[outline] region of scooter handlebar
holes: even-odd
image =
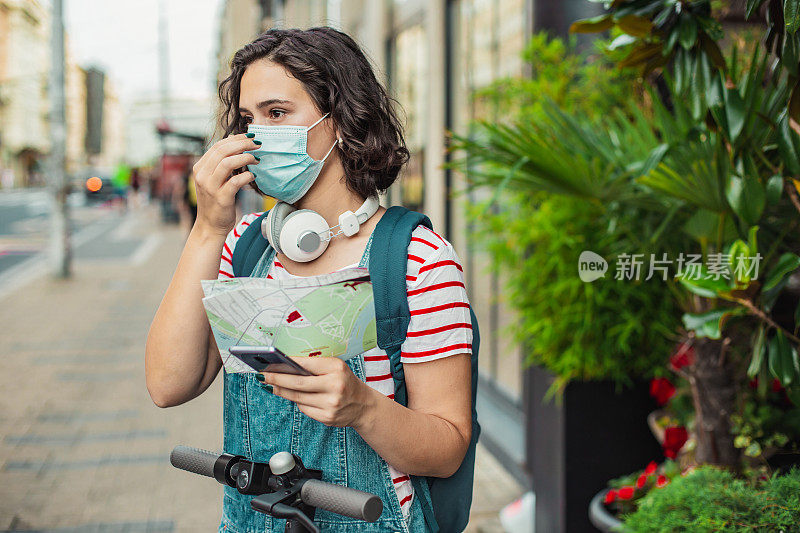
[[[303,502],[313,507],[327,510],[334,513],[370,522],[376,521],[381,515],[383,508],[383,502],[378,496],[345,486],[329,483],[314,479],[306,479],[300,489],[300,496]],[[174,447],[170,455],[170,461],[173,466],[196,474],[215,478],[215,465],[222,454],[186,446],[180,445]]]
[[[214,478],[214,465],[221,454],[186,446],[179,445],[174,447],[170,455],[170,462],[174,467],[188,471],[197,474]]]
[[[310,506],[328,510],[334,513],[374,523],[382,513],[383,503],[381,499],[375,495],[355,489],[317,480],[311,479],[304,482],[300,490],[301,499]]]

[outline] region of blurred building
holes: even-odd
[[[104,169],[110,173],[112,168],[126,158],[125,127],[124,113],[112,81],[103,71],[95,67],[83,68],[74,63],[67,52],[67,60],[65,76],[67,139],[67,173],[79,181],[89,177],[98,169]]]
[[[78,166],[84,164],[85,142],[87,127],[87,87],[85,70],[72,61],[69,43],[65,44],[65,116],[67,132],[66,139],[66,160],[67,174],[76,172]]]
[[[50,22],[49,3],[32,0],[0,0],[0,188],[46,186],[46,158],[50,145],[48,74],[50,69]],[[100,70],[93,68],[85,69],[76,64],[71,54],[68,35],[65,40],[66,151],[67,174],[78,177],[86,167],[111,167],[125,157],[123,115],[115,89],[110,79]]]
[[[48,105],[47,90],[49,62],[50,15],[46,5],[36,0],[0,0],[0,187],[44,185],[43,155],[48,151],[50,141],[47,122]]]
[[[217,80],[220,81],[228,75],[230,61],[234,53],[241,47],[249,42],[264,29],[264,22],[269,13],[268,8],[269,2],[259,2],[255,0],[225,0],[222,4],[220,18],[220,27],[217,54],[218,63]]]
[[[159,94],[153,94],[136,97],[126,107],[126,117],[125,126],[127,146],[127,158],[130,164],[137,166],[155,164],[164,150],[168,153],[197,153],[196,143],[188,142],[177,136],[165,137],[162,141],[157,132],[156,127],[161,119],[164,102]],[[173,131],[210,138],[214,132],[215,123],[214,116],[216,109],[209,99],[197,98],[180,98],[174,97],[167,100],[166,105],[168,111],[167,126]]]

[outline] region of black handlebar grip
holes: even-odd
[[[300,490],[301,499],[310,506],[321,508],[342,515],[370,522],[377,520],[382,513],[383,503],[379,497],[356,489],[312,479],[304,482]]]
[[[193,473],[214,478],[214,465],[221,454],[181,445],[177,445],[172,451],[170,455],[170,461],[173,466]]]

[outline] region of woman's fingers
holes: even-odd
[[[299,404],[320,407],[320,405],[324,400],[323,395],[319,392],[309,392],[281,387],[273,384],[273,393],[286,399]]]
[[[245,134],[240,134],[228,137],[216,142],[203,156],[194,167],[195,172],[200,179],[207,179],[211,178],[222,160],[232,155],[240,154],[246,150],[253,150],[258,147],[254,140],[245,136]],[[217,183],[216,185],[217,189],[221,183]]]
[[[273,393],[296,404],[301,412],[314,419],[324,424],[328,425],[343,426],[347,424],[342,417],[340,412],[331,406],[332,400],[327,394],[316,392],[306,392],[277,387],[273,385]]]
[[[242,152],[256,149],[259,145],[243,133],[227,137],[215,143],[193,167],[198,205],[196,226],[205,226],[216,234],[226,235],[235,227],[235,193],[254,178],[248,171],[231,178],[232,172],[236,169],[255,162],[255,157],[251,154]],[[226,181],[231,183],[226,186]]]
[[[243,153],[228,156],[222,159],[214,170],[210,178],[210,182],[206,186],[211,190],[215,190],[221,188],[234,170],[257,162],[256,157],[251,153]]]
[[[245,150],[251,150],[258,146],[254,139],[246,136],[243,132],[242,134],[231,135],[215,143],[209,152],[215,157],[220,159],[236,153],[240,153]]]
[[[232,202],[238,190],[254,180],[255,178],[254,174],[249,171],[247,171],[240,173],[233,176],[221,187],[226,190],[224,196]]]
[[[346,363],[338,357],[320,357],[298,356],[290,356],[294,361],[307,370],[316,375],[330,374],[338,372],[342,372],[346,371],[351,372]]]
[[[255,150],[261,144],[253,139],[242,136],[242,137],[236,135],[237,139],[231,141],[220,145],[217,149],[217,154],[220,160],[233,155],[240,154],[247,150]]]
[[[314,406],[300,403],[298,403],[298,409],[306,415],[328,426],[341,426],[341,424],[337,424],[335,418],[331,417],[328,411]]]
[[[313,392],[324,392],[329,390],[331,381],[326,375],[306,376],[274,372],[263,372],[265,379],[265,383],[275,386],[296,391]]]

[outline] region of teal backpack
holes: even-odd
[[[432,230],[432,225],[427,216],[400,206],[391,206],[383,215],[373,231],[368,267],[373,288],[378,346],[387,352],[395,385],[395,400],[405,406],[407,399],[403,368],[400,356],[401,346],[405,339],[410,320],[405,277],[408,257],[408,248],[413,230],[421,223]],[[425,519],[432,532],[446,533],[463,531],[467,526],[472,498],[476,443],[481,429],[477,419],[476,398],[478,369],[479,331],[476,316],[470,306],[473,335],[471,385],[472,436],[468,449],[461,465],[455,474],[447,478],[411,476],[412,483],[417,491],[421,492],[420,483],[426,483],[429,489],[433,510],[423,503]],[[271,247],[261,232],[261,224],[269,212],[267,212],[251,223],[237,241],[232,256],[233,273],[237,277],[246,277],[250,275],[264,252]]]

